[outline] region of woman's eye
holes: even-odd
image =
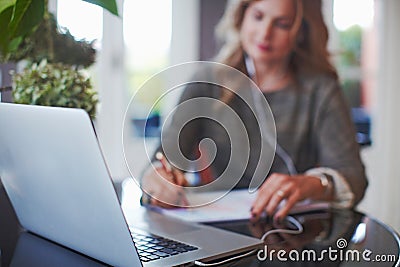
[[[278,21],[274,24],[278,27],[282,29],[283,29],[287,30],[291,28],[291,26],[292,26],[290,22],[282,21]]]
[[[255,20],[259,21],[263,19],[263,15],[259,12],[255,12],[253,16]]]

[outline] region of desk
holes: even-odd
[[[284,248],[288,250],[293,249],[300,251],[306,249],[320,251],[329,247],[336,248],[337,239],[342,238],[347,242],[347,250],[354,250],[362,252],[367,249],[373,252],[368,257],[372,259],[377,255],[394,255],[392,261],[383,263],[371,262],[367,265],[365,262],[345,261],[330,261],[327,256],[325,261],[319,262],[295,262],[291,261],[283,262],[276,259],[269,261],[261,261],[255,256],[248,257],[224,266],[330,266],[394,266],[395,263],[399,264],[400,247],[399,236],[393,230],[376,220],[364,214],[354,211],[330,211],[326,213],[317,213],[306,216],[296,216],[298,220],[302,221],[305,230],[300,236],[271,236],[268,240],[276,245],[270,245],[269,250]],[[65,248],[23,231],[19,226],[13,210],[5,194],[3,187],[0,184],[0,235],[1,267],[12,266],[16,267],[25,266],[35,267],[52,266],[106,266],[100,263]],[[271,223],[263,222],[253,225],[249,222],[245,222],[219,224],[214,226],[255,235],[259,235],[271,228]]]

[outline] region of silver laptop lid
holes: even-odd
[[[103,158],[88,116],[84,111],[75,109],[56,108],[0,103],[0,176],[6,190],[22,226],[33,232],[70,248],[114,266],[141,266],[139,259],[122,212]]]

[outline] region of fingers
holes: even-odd
[[[188,186],[188,183],[186,178],[183,172],[178,169],[174,168],[170,168],[170,170],[168,170],[164,168],[156,168],[156,170],[159,176],[159,178],[163,178],[164,179],[171,183],[175,184],[179,186]]]
[[[265,207],[269,202],[271,197],[271,193],[266,191],[265,193],[261,193],[259,192],[255,201],[251,209],[252,217],[253,220],[258,220],[265,209]]]
[[[166,171],[164,168],[157,168],[151,170],[147,172],[142,181],[142,188],[145,192],[151,196],[150,204],[153,205],[165,208],[175,208],[185,206],[189,206],[189,202],[187,201],[183,187],[177,186],[176,181],[182,185],[187,183],[186,179],[183,173],[177,170],[174,171],[174,173]]]
[[[287,216],[289,212],[292,208],[300,199],[300,195],[299,191],[296,191],[290,195],[287,199],[285,203],[282,208],[278,210],[274,216],[274,219],[278,220],[282,220]]]
[[[185,193],[181,188],[176,189],[176,187],[171,187],[170,183],[169,186],[166,186],[159,188],[161,190],[155,190],[152,196],[150,204],[158,206],[165,208],[172,208],[185,207],[189,205],[189,204],[186,198]]]
[[[286,185],[274,192],[270,200],[265,209],[268,215],[273,215],[280,205],[282,201],[292,194],[291,189],[291,185],[289,184],[290,185]]]
[[[253,219],[258,220],[263,212],[266,211],[268,216],[272,214],[283,198],[282,193],[277,196],[277,192],[281,186],[281,184],[286,184],[287,175],[279,174],[272,174],[263,184],[259,190],[256,199],[253,204],[251,211]],[[270,207],[267,210],[266,207],[268,206]]]
[[[274,219],[281,220],[288,215],[290,211],[295,205],[298,202],[308,198],[313,198],[317,193],[318,195],[318,190],[321,190],[321,186],[317,178],[310,176],[299,175],[299,176],[292,178],[293,184],[291,188],[291,192],[282,208],[275,213]]]
[[[168,181],[172,182],[172,183],[177,185],[178,186],[173,186],[174,190],[175,191],[171,193],[175,196],[174,203],[174,207],[190,206],[189,205],[189,201],[188,201],[183,187],[188,185],[188,183],[184,174],[184,173],[177,169],[173,168],[172,168],[171,172],[165,172],[168,177]]]
[[[259,190],[256,199],[253,204],[251,212],[252,214],[253,220],[258,220],[263,212],[266,212],[270,216],[274,215],[274,220],[281,220],[286,217],[295,204],[299,201],[311,196],[313,192],[309,177],[298,175],[300,176],[291,176],[283,174],[272,174],[264,183]]]
[[[187,207],[189,204],[186,199],[186,198],[179,194],[180,193],[175,193],[170,195],[164,194],[160,193],[162,194],[156,195],[151,199],[151,200],[150,204],[156,206],[157,206],[168,209],[175,208]]]
[[[164,168],[156,168],[156,173],[157,177],[155,177],[159,180],[162,180],[167,181],[171,183],[176,184],[175,179],[175,177],[173,173],[165,170]]]
[[[175,168],[173,168],[172,171],[172,173],[174,177],[175,183],[180,186],[188,186],[188,183],[185,176],[183,172]]]

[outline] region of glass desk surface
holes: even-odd
[[[294,217],[305,227],[303,233],[296,235],[278,233],[269,235],[266,240],[267,247],[261,248],[254,255],[219,266],[395,266],[399,264],[400,246],[399,236],[393,229],[367,215],[356,211],[344,210],[331,210],[327,212],[315,212],[307,214],[300,214]],[[27,232],[20,228],[14,212],[4,192],[4,188],[0,185],[0,267],[18,266],[106,266],[101,263],[49,241]],[[271,221],[265,219],[255,223],[247,221],[240,221],[220,223],[212,223],[213,226],[253,236],[260,237],[266,232],[275,228],[294,228],[290,223],[275,224]],[[364,261],[362,252],[369,261]],[[356,259],[358,254],[361,260]],[[304,256],[302,261],[302,252]]]

